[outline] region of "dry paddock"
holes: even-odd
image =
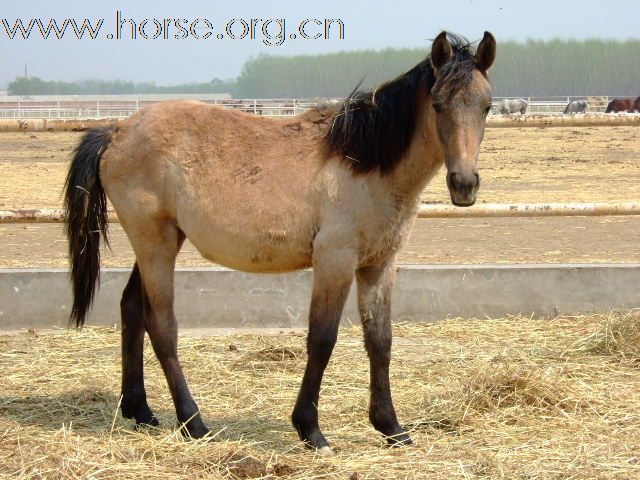
[[[434,324],[396,324],[392,374],[395,403],[402,423],[412,432],[414,446],[389,450],[367,421],[368,365],[357,327],[344,327],[324,381],[320,406],[321,422],[337,453],[334,457],[320,457],[302,447],[288,421],[305,364],[304,332],[198,335],[193,332],[181,338],[181,356],[195,396],[213,432],[211,441],[184,441],[177,431],[171,400],[160,369],[148,345],[144,356],[149,400],[163,424],[159,428],[134,431],[132,423],[119,417],[119,333],[114,329],[89,327],[78,333],[72,331],[28,332],[0,335],[0,476],[7,478],[127,478],[454,479],[461,478],[552,479],[640,479],[640,312],[546,319],[512,318],[489,320],[449,320]]]

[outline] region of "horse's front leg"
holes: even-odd
[[[351,249],[335,250],[316,241],[314,245],[314,253],[313,268],[314,274],[307,343],[308,360],[301,387],[292,415],[292,422],[302,440],[308,447],[316,449],[320,454],[332,454],[328,443],[320,429],[318,421],[318,404],[320,388],[324,371],[328,363],[337,339],[338,329],[342,311],[352,283],[357,261],[357,253]]]
[[[370,361],[370,396],[369,417],[371,422],[376,429],[385,435],[390,446],[396,446],[413,443],[403,428],[399,424],[392,401],[390,386],[389,373],[392,339],[392,331],[390,313],[391,298],[395,277],[395,257],[384,264],[379,266],[370,266],[359,268],[356,273],[358,292],[358,302],[364,333],[365,345]]]

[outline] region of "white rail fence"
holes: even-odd
[[[7,101],[0,97],[0,118],[11,119],[82,119],[123,118],[131,115],[145,106],[156,102],[156,100],[120,100],[115,98],[111,100],[82,100],[81,96],[74,99],[51,100],[44,101],[33,98]],[[276,117],[284,117],[298,114],[322,103],[338,103],[342,99],[316,99],[310,100],[286,99],[205,99],[201,101],[255,114]],[[566,96],[568,97],[522,97],[529,102],[528,113],[561,114],[569,101],[590,98],[586,97]],[[589,110],[593,112],[603,111],[610,98],[617,98],[613,96],[600,96],[596,105],[592,101]],[[494,97],[492,114],[498,114],[498,106],[503,97]]]
[[[463,208],[440,204],[421,204],[418,211],[418,218],[485,218],[508,217],[539,217],[562,216],[566,217],[581,216],[627,216],[640,215],[640,202],[620,202],[618,203],[544,203],[522,204],[478,204],[472,207]],[[0,224],[7,223],[60,223],[64,221],[64,211],[60,209],[32,209],[28,210],[0,210]],[[109,210],[108,214],[110,222],[118,222],[115,212]]]
[[[123,118],[131,115],[145,106],[158,102],[147,100],[128,100],[124,101],[116,100],[88,101],[50,101],[22,100],[11,102],[3,102],[0,96],[0,118],[13,119],[82,119]],[[292,116],[303,112],[321,103],[338,101],[331,99],[323,99],[314,101],[293,99],[239,99],[233,100],[217,99],[215,100],[200,100],[205,102],[254,114],[277,117]]]

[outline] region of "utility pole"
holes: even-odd
[[[28,72],[27,65],[25,62],[24,71],[24,77],[27,78],[28,78]]]

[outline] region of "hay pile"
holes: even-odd
[[[391,380],[399,419],[413,431],[414,447],[389,450],[367,422],[368,366],[359,328],[344,328],[325,379],[320,408],[322,426],[338,455],[329,459],[305,451],[288,421],[305,364],[304,335],[240,335],[181,339],[181,356],[192,390],[211,429],[216,432],[216,442],[184,442],[176,432],[174,411],[164,379],[150,348],[145,351],[148,400],[163,426],[138,432],[117,413],[120,374],[119,333],[115,329],[85,328],[82,332],[24,333],[0,336],[0,476],[8,478],[286,478],[298,479],[487,478],[640,478],[640,312],[545,319],[449,320],[434,324],[397,324]]]

